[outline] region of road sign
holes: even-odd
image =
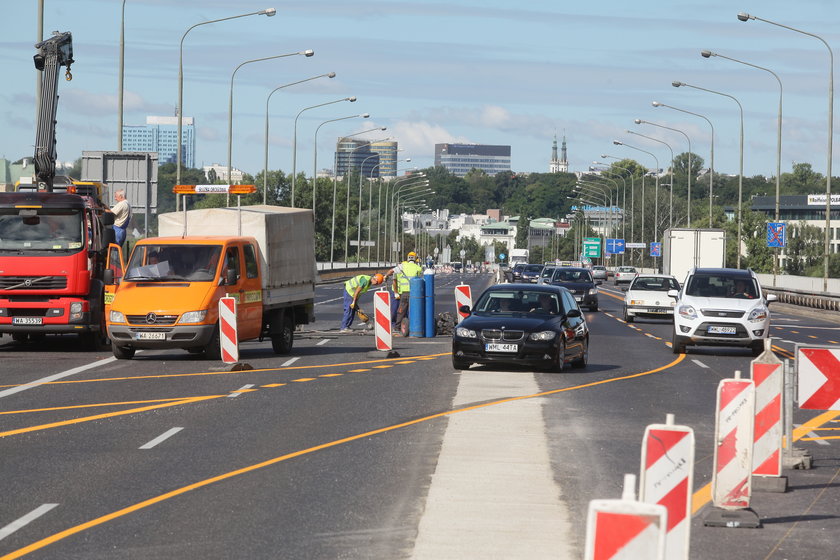
[[[628,249],[644,249],[648,246],[644,243],[631,243],[627,242],[629,243],[625,243],[625,248]]]
[[[502,260],[504,260],[506,256],[506,254],[504,253],[500,253],[499,255],[499,259]]]
[[[767,246],[772,247],[781,248],[786,246],[786,227],[785,223],[767,223]]]
[[[466,251],[462,249],[459,253],[462,259],[466,255]]]
[[[591,258],[597,258],[601,257],[601,238],[584,238],[583,245],[583,256]]]
[[[623,254],[625,251],[625,239],[609,238],[608,237],[607,242],[606,252],[610,254]]]
[[[650,257],[661,257],[662,246],[662,242],[650,242]]]
[[[833,348],[797,347],[797,358],[799,407],[803,409],[826,410],[840,410],[840,349]]]

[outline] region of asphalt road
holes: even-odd
[[[132,361],[115,361],[109,352],[85,353],[69,338],[22,346],[0,337],[0,466],[3,499],[0,503],[0,558],[291,558],[583,558],[587,506],[593,498],[620,498],[624,473],[638,473],[641,437],[647,424],[664,422],[667,412],[695,430],[696,450],[691,559],[836,558],[834,536],[838,530],[840,460],[832,437],[836,413],[794,410],[794,423],[806,425],[795,445],[812,453],[813,469],[786,470],[790,489],[785,493],[754,493],[751,505],[764,525],[761,529],[705,528],[713,448],[715,392],[719,381],[739,369],[747,374],[752,357],[747,349],[691,348],[686,356],[674,356],[669,346],[671,327],[667,322],[642,319],[628,326],[621,319],[621,293],[609,284],[602,286],[600,312],[585,312],[592,334],[589,368],[556,374],[514,368],[453,370],[448,337],[393,339],[399,356],[389,359],[374,350],[373,337],[359,324],[351,335],[339,334],[341,284],[318,287],[315,323],[299,333],[291,356],[274,356],[269,342],[241,344],[240,359],[255,369],[232,372],[219,362],[197,360],[183,351],[139,352]],[[781,358],[791,358],[795,343],[838,345],[840,324],[827,315],[807,316],[778,305],[773,314],[774,349]],[[438,275],[436,282],[437,311],[454,311],[453,287],[461,280],[471,283],[475,296],[491,281],[489,276]],[[368,295],[362,308],[373,310]]]

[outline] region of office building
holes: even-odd
[[[366,140],[343,137],[338,139],[335,152],[336,164],[336,176],[342,177],[350,170],[362,173],[365,178],[378,178],[381,174],[381,165],[382,157],[379,151],[374,149],[370,141]]]
[[[787,235],[788,239],[795,233],[789,229],[801,225],[818,227],[824,237],[826,222],[825,216],[826,206],[826,193],[805,195],[780,195],[779,200],[779,222],[785,223],[788,229]],[[831,201],[829,244],[829,252],[832,254],[840,252],[840,194],[831,194]],[[753,211],[764,213],[771,222],[775,221],[775,196],[757,196],[752,199],[751,207]],[[780,265],[784,268],[787,258],[787,251],[783,248],[780,252]],[[823,237],[821,237],[821,249],[824,249]]]
[[[142,126],[123,125],[123,151],[157,152],[160,164],[177,162],[177,152],[179,144],[177,140],[178,117],[154,116],[146,116],[146,125]],[[184,167],[195,168],[195,130],[193,117],[182,117],[182,125],[181,160]]]
[[[442,166],[456,176],[463,177],[473,169],[480,169],[490,175],[511,170],[511,146],[493,145],[465,144],[444,143],[435,145],[435,166]]]

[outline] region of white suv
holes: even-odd
[[[764,351],[763,340],[769,336],[770,316],[768,304],[777,299],[775,295],[764,296],[755,273],[750,270],[722,269],[691,269],[680,291],[672,290],[667,294],[677,299],[674,315],[674,331],[672,339],[672,349],[675,354],[684,353],[687,345],[731,345],[751,348],[755,357]]]

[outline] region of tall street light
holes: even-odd
[[[126,0],[122,0],[121,14],[120,35],[119,60],[118,85],[118,151],[122,151],[123,147],[123,115],[124,103],[123,99],[124,87],[124,57],[125,43],[124,38],[125,16],[125,4]]]
[[[673,81],[672,85],[677,88],[682,86],[689,87],[730,98],[735,101],[739,108],[740,120],[739,145],[739,171],[738,194],[737,228],[738,236],[736,248],[736,267],[740,269],[741,253],[742,231],[742,194],[743,172],[744,139],[743,106],[734,96],[721,92],[692,85],[677,81]]]
[[[302,113],[309,110],[344,101],[355,102],[357,97],[352,96],[303,108],[297,114],[294,121],[292,155],[292,176],[291,199],[291,206],[295,208],[295,196],[296,174],[296,148],[297,126],[298,120]]]
[[[601,172],[606,172],[621,179],[623,184],[622,197],[622,218],[621,222],[622,234],[622,238],[626,239],[626,181],[623,175],[612,170],[610,165],[603,162],[593,161],[593,165],[594,165],[606,168]],[[624,263],[624,253],[622,253],[622,266]],[[596,168],[590,167],[590,171]],[[632,177],[631,179],[631,190],[632,188]],[[631,192],[631,203],[632,201],[632,190]],[[615,198],[619,198],[617,194]]]
[[[632,242],[636,242],[634,231],[635,214],[634,195],[635,188],[634,183],[634,172],[629,168],[613,164],[609,164],[609,167],[615,167],[623,170],[627,172],[631,180],[631,207],[630,211],[631,219],[631,235],[630,237]],[[623,158],[618,157],[605,154],[601,154],[601,158],[605,159],[609,158],[621,161]],[[642,195],[644,195],[644,173],[642,176]],[[600,162],[594,161],[595,164],[608,165],[604,162]]]
[[[627,133],[632,134],[657,142],[665,145],[669,150],[671,154],[671,162],[670,173],[671,185],[669,199],[669,228],[673,227],[673,200],[674,178],[673,172],[674,166],[674,152],[670,144],[654,137],[643,135],[630,130],[626,130]],[[658,209],[658,198],[655,202],[655,205]]]
[[[737,15],[738,20],[745,22],[749,20],[761,21],[815,38],[822,42],[827,49],[829,54],[828,113],[827,165],[826,180],[826,220],[824,242],[824,292],[828,290],[827,282],[828,278],[830,240],[831,186],[833,148],[832,144],[833,134],[833,105],[834,93],[833,70],[833,52],[828,43],[821,37],[815,34],[742,12]]]
[[[713,191],[714,169],[714,127],[712,123],[708,118],[701,114],[689,111],[668,105],[657,101],[652,101],[652,107],[666,107],[681,112],[699,117],[703,119],[709,124],[711,131],[710,151],[709,186],[709,227],[712,228],[712,209]]]
[[[381,262],[379,251],[379,247],[383,247],[382,256],[386,262],[389,256],[387,251],[389,224],[389,216],[390,210],[388,189],[391,189],[391,193],[400,184],[407,184],[413,181],[420,180],[427,181],[426,176],[424,172],[418,172],[417,174],[407,175],[402,177],[398,177],[391,182],[385,182],[385,201],[384,226],[383,228],[381,212],[382,200],[381,187],[379,197],[380,199],[379,204],[380,210],[378,210],[377,255],[377,262]],[[380,232],[382,235],[382,239],[380,243]]]
[[[624,146],[647,154],[653,157],[656,163],[655,184],[655,200],[658,201],[659,173],[660,165],[659,167],[658,159],[653,153],[631,145],[615,140],[613,142],[614,145]],[[654,240],[658,240],[658,202],[657,201],[655,207]],[[644,226],[642,226],[642,235],[644,238]],[[643,201],[643,207],[645,202]]]
[[[179,51],[178,98],[178,103],[177,112],[178,116],[177,137],[176,172],[176,184],[180,184],[181,180],[182,142],[183,99],[183,44],[187,34],[196,27],[203,25],[255,15],[265,15],[269,17],[273,16],[277,13],[274,7],[262,10],[224,18],[201,22],[194,25],[187,29],[181,37]]]
[[[228,116],[228,140],[227,153],[228,157],[227,180],[229,184],[233,184],[232,177],[232,121],[233,103],[234,81],[235,76],[239,69],[248,64],[263,61],[292,56],[301,55],[306,57],[310,57],[314,55],[314,51],[310,49],[308,50],[295,52],[248,60],[241,63],[233,70],[230,80]]]
[[[265,122],[264,173],[264,189],[263,204],[267,204],[267,181],[269,150],[269,102],[274,93],[287,87],[324,77],[331,78],[335,77],[335,72],[331,72],[319,75],[279,86],[272,90],[267,97],[266,104]]]
[[[688,143],[688,161],[687,184],[687,212],[686,227],[690,227],[691,219],[690,221],[691,205],[691,177],[693,173],[692,169],[692,154],[691,141],[688,135],[681,130],[669,127],[659,124],[640,119],[634,119],[635,124],[648,124],[681,133],[685,137]],[[673,182],[673,174],[672,176],[672,184]]]
[[[700,53],[703,58],[718,57],[768,72],[775,78],[779,86],[779,96],[777,116],[777,152],[775,206],[775,221],[778,223],[780,219],[780,184],[781,162],[782,130],[783,85],[778,75],[770,69],[740,60],[719,54],[708,50],[704,50]],[[779,250],[774,250],[774,267],[773,286],[776,286],[776,275],[778,274],[779,254]]]
[[[381,227],[381,202],[382,184],[381,177],[377,177],[378,188],[377,189],[378,194],[377,209],[377,264],[379,261],[379,235]],[[368,222],[368,236],[369,240],[372,239],[372,187],[369,192],[370,192],[369,202],[370,214]],[[411,162],[411,157],[399,160],[395,160],[395,164],[402,162]],[[368,262],[371,262],[371,252],[370,245],[368,245]],[[380,162],[372,168],[371,173],[372,175],[374,169],[381,166],[382,162]],[[405,149],[398,149],[397,152],[402,151]]]
[[[365,164],[367,160],[380,156],[379,152],[363,158],[359,171],[359,188],[358,199],[359,197],[357,220],[357,267],[361,267],[361,224],[362,202],[362,190]],[[381,130],[385,130],[386,128],[382,126]],[[372,190],[369,186],[369,191],[373,191]],[[371,176],[372,174],[372,168],[371,170]],[[369,213],[371,211],[369,207]]]

